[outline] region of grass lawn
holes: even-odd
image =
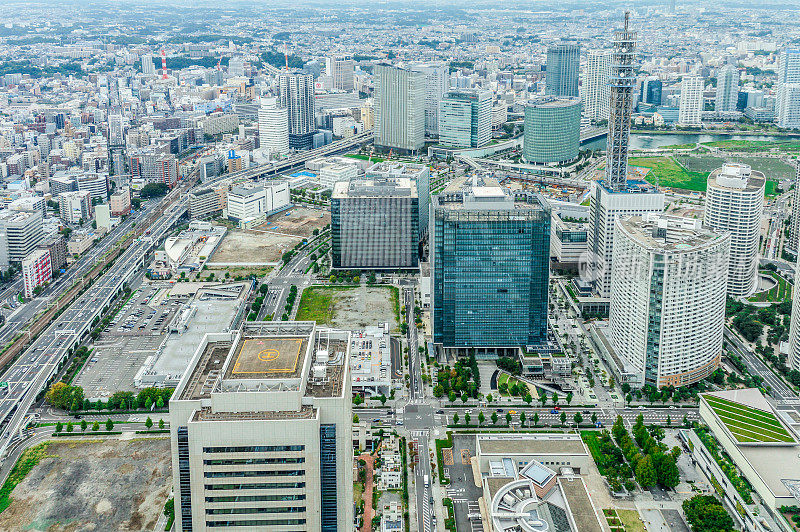
[[[792,179],[795,175],[795,169],[791,166],[778,159],[763,157],[738,157],[732,161],[749,165],[755,170],[763,173],[767,179],[765,190],[765,195],[774,195],[777,184],[781,179]],[[691,172],[704,172],[708,173],[715,169],[720,167],[730,159],[707,155],[696,156],[682,155],[676,155],[674,160]]]
[[[330,289],[326,287],[308,287],[302,293],[301,300],[298,309],[296,319],[298,321],[315,321],[318,323],[330,323],[333,318],[333,297]]]
[[[671,145],[661,146],[660,149],[670,150],[685,149],[692,149],[696,147],[696,144],[673,144],[675,145]]]
[[[772,413],[764,411],[713,396],[705,395],[704,399],[737,440],[741,442],[752,442],[756,441],[767,442],[794,442],[795,440],[785,429]]]
[[[581,431],[580,434],[582,439],[588,448],[595,463],[601,475],[605,475],[606,473],[603,467],[600,466],[602,453],[600,448],[599,435],[599,431]]]
[[[724,150],[737,151],[748,151],[755,152],[768,151],[773,148],[777,148],[783,151],[800,149],[800,142],[794,138],[785,139],[770,141],[738,139],[740,140],[726,140],[701,143],[706,146],[719,148]]]
[[[23,481],[29,472],[44,458],[52,456],[47,454],[47,448],[50,442],[43,442],[24,451],[12,468],[7,479],[0,489],[0,513],[8,508],[12,501],[10,494],[19,483]]]
[[[446,477],[444,473],[444,467],[442,451],[443,448],[452,448],[453,446],[452,431],[447,431],[448,439],[436,439],[435,441],[437,461],[437,466],[440,483],[443,485],[450,483],[449,478]]]
[[[516,384],[520,384],[527,387],[529,391],[534,398],[539,397],[536,389],[528,384],[515,378],[515,377],[510,376],[506,373],[503,373],[498,376],[498,393],[499,391],[499,386],[504,383],[510,388]],[[499,394],[506,397],[510,394],[506,393],[501,393]]]
[[[774,278],[778,284],[774,287],[770,289],[753,295],[748,298],[748,301],[755,302],[780,302],[792,299],[792,284],[775,272],[765,271],[760,273],[767,274]]]
[[[705,191],[707,182],[707,173],[703,172],[688,171],[679,164],[671,157],[635,157],[629,159],[629,166],[641,167],[650,169],[645,178],[649,182],[653,184],[657,181],[660,186],[696,191]]]
[[[647,532],[647,530],[639,515],[638,511],[634,510],[626,510],[618,509],[617,514],[622,521],[626,532]]]

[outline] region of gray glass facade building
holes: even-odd
[[[432,237],[431,248],[433,337],[434,343],[444,348],[476,348],[490,351],[540,345],[546,343],[550,237],[550,207],[539,195],[526,192],[513,192],[500,186],[496,180],[463,178],[454,182],[432,200]]]
[[[331,200],[332,267],[344,269],[405,269],[418,267],[419,219],[419,200],[415,181],[407,178],[386,178],[370,180],[356,180],[336,183]]]
[[[546,76],[546,95],[569,97],[579,97],[579,83],[580,45],[571,43],[561,43],[549,47],[547,51]]]
[[[527,162],[541,164],[569,162],[579,156],[580,140],[581,101],[577,98],[563,98],[545,97],[525,105],[523,149],[523,157]]]

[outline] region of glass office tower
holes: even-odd
[[[514,355],[520,347],[542,345],[547,340],[547,314],[550,236],[550,207],[538,194],[520,191],[514,192],[503,187],[493,178],[464,177],[455,181],[433,199],[432,240],[431,246],[433,325],[434,343],[443,348],[467,351],[475,347],[479,356]]]

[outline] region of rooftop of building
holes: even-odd
[[[707,184],[709,188],[715,187],[746,192],[752,192],[763,191],[765,187],[766,179],[763,173],[753,170],[749,165],[734,163],[726,163],[721,167],[714,170],[709,174]]]
[[[651,250],[672,254],[693,252],[697,250],[717,243],[728,238],[728,234],[719,234],[703,227],[700,220],[656,213],[649,213],[642,216],[633,216],[626,218],[619,218],[617,222],[618,226],[640,245]]]
[[[366,172],[369,177],[372,174],[387,173],[401,177],[416,177],[421,173],[428,169],[427,165],[413,163],[385,160],[387,161],[378,162],[367,168]]]
[[[545,96],[528,101],[525,107],[538,109],[547,108],[565,108],[580,105],[581,101],[580,98],[553,96]]]
[[[303,357],[306,352],[309,338],[303,337],[242,336],[232,356],[232,363],[228,365],[224,379],[260,379],[293,378],[298,377],[303,367]]]
[[[438,207],[450,210],[471,210],[502,211],[524,210],[535,211],[546,211],[549,216],[550,206],[539,194],[526,191],[513,191],[501,185],[498,180],[489,175],[477,175],[463,176],[454,180],[439,194],[434,197],[434,204]]]
[[[335,183],[333,190],[332,198],[339,199],[354,197],[364,198],[373,197],[417,197],[417,191],[416,182],[412,179],[401,177],[389,177],[385,178],[354,179],[350,181],[339,181]]]
[[[477,439],[478,454],[508,455],[533,454],[587,454],[587,451],[579,435],[575,434],[511,434],[479,435]]]
[[[312,419],[316,416],[315,409],[309,405],[304,405],[298,410],[263,411],[251,412],[213,412],[211,408],[205,407],[199,409],[195,411],[192,421],[243,421],[266,420],[285,420]]]
[[[606,180],[599,180],[595,181],[596,184],[607,192],[613,194],[634,194],[655,193],[659,193],[658,189],[648,182],[644,180],[636,179],[626,179],[626,186],[621,190],[613,190],[610,185]]]

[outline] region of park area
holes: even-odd
[[[171,480],[171,463],[168,438],[160,439],[150,439],[47,442],[31,448],[22,455],[3,488],[0,503],[0,530],[45,530],[54,532],[82,530],[115,531],[153,530],[170,492]],[[10,505],[7,492],[10,482],[16,485],[10,495]]]
[[[660,186],[685,190],[705,192],[707,185],[707,178],[710,172],[722,166],[727,160],[720,157],[704,155],[676,155],[674,156],[644,157],[630,157],[629,164],[633,167],[647,168],[649,171],[646,176],[647,181]],[[734,162],[750,165],[754,170],[764,173],[767,179],[765,190],[765,195],[774,195],[778,184],[780,180],[793,178],[796,170],[779,159],[764,157],[737,157]]]
[[[312,286],[303,290],[296,317],[297,321],[315,321],[320,325],[327,325],[348,330],[357,330],[389,321],[393,324],[393,330],[399,326],[399,295],[397,287],[385,286]]]
[[[704,146],[721,149],[726,151],[749,152],[763,152],[768,151],[774,148],[780,151],[795,151],[800,150],[800,139],[788,137],[777,140],[759,140],[733,139],[700,143]]]
[[[772,413],[711,395],[703,395],[705,401],[739,443],[763,442],[767,443],[794,443],[795,440]]]
[[[791,300],[792,296],[792,287],[791,283],[775,272],[771,271],[761,271],[759,275],[765,279],[759,279],[759,286],[760,286],[771,279],[773,282],[770,288],[766,289],[748,297],[748,301],[753,302],[765,302],[778,303]]]

